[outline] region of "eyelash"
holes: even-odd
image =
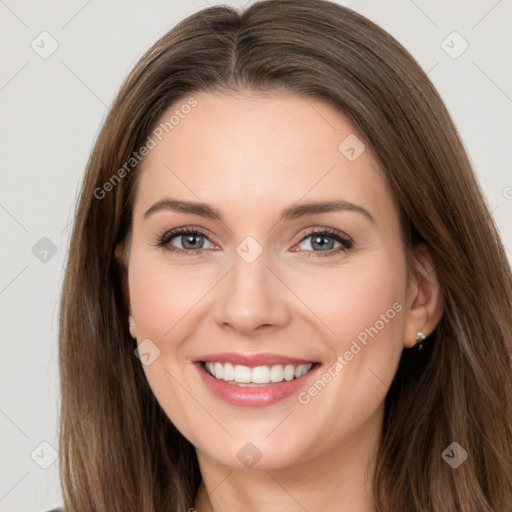
[[[306,253],[308,257],[321,257],[332,256],[347,251],[353,247],[353,240],[349,237],[333,229],[325,228],[323,229],[312,229],[305,233],[297,243],[299,244],[308,238],[313,235],[327,235],[342,245],[340,247],[326,251],[301,251]],[[201,228],[177,228],[179,229],[164,232],[158,235],[155,246],[182,255],[197,255],[203,253],[205,249],[188,250],[177,248],[169,245],[171,240],[177,237],[190,234],[194,235],[199,234],[210,240],[207,235]]]

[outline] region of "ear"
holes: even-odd
[[[135,320],[132,313],[129,289],[128,280],[127,260],[126,256],[124,243],[119,243],[116,247],[114,252],[116,260],[117,260],[121,276],[122,286],[122,290],[124,298],[129,310],[129,328],[131,336],[136,340]]]
[[[443,300],[433,259],[425,245],[422,244],[413,250],[407,293],[404,339],[404,344],[407,349],[416,344],[416,335],[420,330],[427,338],[439,323],[443,313]]]

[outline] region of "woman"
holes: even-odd
[[[160,39],[141,59],[120,90],[91,154],[76,216],[61,304],[60,359],[62,390],[60,461],[66,512],[101,510],[179,511],[272,510],[431,511],[511,511],[512,485],[511,273],[504,250],[453,123],[430,81],[410,55],[387,33],[351,10],[323,0],[275,0],[255,3],[241,13],[226,7],[211,7],[189,17]]]

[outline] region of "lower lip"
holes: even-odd
[[[297,393],[304,388],[311,376],[318,372],[320,365],[315,365],[305,376],[288,381],[257,387],[241,387],[213,377],[205,370],[202,363],[195,363],[203,381],[210,392],[225,402],[232,405],[246,407],[263,407],[272,405]]]

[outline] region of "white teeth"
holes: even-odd
[[[251,368],[244,366],[240,365],[236,365],[234,369],[234,379],[236,382],[245,383],[250,383],[251,381]],[[217,364],[215,365],[219,364],[221,363],[215,363]]]
[[[301,375],[299,376],[304,376],[310,370],[312,365],[308,364],[305,364],[301,365]]]
[[[312,363],[299,365],[296,366],[289,364],[285,366],[282,365],[250,367],[242,365],[237,365],[233,366],[231,363],[211,362],[205,362],[205,370],[218,380],[243,384],[259,384],[278,383],[284,380],[289,381],[305,375],[312,367]]]
[[[223,374],[222,375],[223,380],[227,381],[234,380],[234,368],[232,364],[230,363],[225,363],[222,370]]]
[[[274,365],[270,370],[270,381],[274,383],[282,381],[284,377],[283,374],[283,366],[281,365]]]
[[[260,366],[252,369],[251,377],[251,381],[254,383],[266,383],[270,382],[270,368],[266,366]]]
[[[222,379],[223,377],[223,366],[221,363],[217,362],[216,362],[214,366],[215,368],[215,374],[218,379]]]
[[[210,372],[210,374],[215,377],[216,375],[215,376],[214,364],[210,362],[205,362],[205,368],[209,374]]]
[[[295,367],[292,365],[286,365],[284,369],[284,377],[287,381],[291,381],[294,377],[295,373]]]

